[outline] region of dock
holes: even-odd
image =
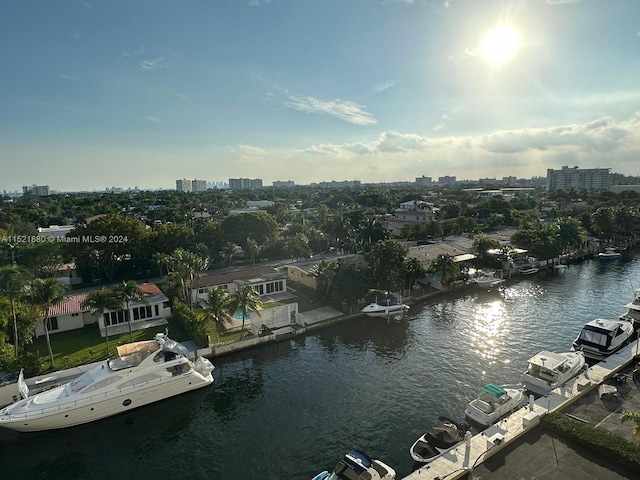
[[[608,358],[590,367],[566,384],[535,400],[531,396],[529,403],[475,436],[469,436],[466,441],[446,454],[423,466],[406,476],[404,480],[455,480],[473,472],[476,467],[514,441],[540,424],[541,418],[548,413],[560,411],[593,390],[601,387],[605,381],[631,363],[640,351],[640,340],[634,340]]]

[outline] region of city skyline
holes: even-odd
[[[601,2],[574,0],[379,0],[326,1],[260,0],[180,3],[166,2],[49,1],[11,2],[4,9],[0,25],[9,41],[0,46],[0,56],[6,71],[0,81],[0,124],[4,135],[0,148],[0,190],[14,191],[25,185],[49,185],[56,191],[100,191],[111,185],[144,189],[175,188],[175,178],[262,178],[265,185],[288,180],[300,185],[354,179],[366,183],[412,182],[419,177],[457,176],[458,180],[505,177],[532,178],[566,165],[584,168],[611,168],[612,173],[640,175],[640,92],[637,56],[640,28],[631,12],[640,12],[635,0]]]

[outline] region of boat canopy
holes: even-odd
[[[24,373],[22,368],[20,372],[18,379],[18,389],[23,399],[25,399],[29,397],[29,391],[28,387],[24,378]]]
[[[366,471],[366,470],[372,466],[373,462],[371,458],[365,453],[361,451],[357,450],[353,450],[344,456],[343,462],[347,465],[355,472],[359,475]]]
[[[188,356],[189,350],[180,343],[174,340],[166,339],[162,346],[162,351],[167,352],[175,353],[181,355]]]
[[[487,384],[481,389],[485,392],[497,398],[499,398],[507,394],[506,390],[503,388],[497,385],[493,384]]]
[[[426,433],[425,438],[429,444],[437,448],[449,448],[454,444],[460,442],[464,437],[465,432],[461,429],[459,429],[453,424],[449,422],[443,423],[433,427]]]

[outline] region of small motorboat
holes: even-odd
[[[394,316],[397,314],[403,314],[411,308],[407,305],[402,303],[402,299],[389,296],[382,300],[376,300],[363,308],[361,312],[369,316],[376,317],[387,317]]]
[[[395,470],[382,462],[378,460],[373,460],[365,453],[358,450],[352,450],[343,457],[338,463],[332,472],[324,471],[313,477],[312,480],[358,480],[362,479],[375,480],[394,480],[396,476]]]
[[[523,275],[531,275],[536,273],[540,270],[537,267],[527,266],[523,267],[522,266],[519,270],[519,273]]]
[[[506,280],[496,277],[495,272],[481,272],[478,276],[474,277],[471,281],[477,285],[482,288],[490,288],[501,285]]]
[[[620,315],[618,319],[623,320],[631,321],[637,330],[640,325],[640,288],[634,290],[634,297],[633,301],[625,305],[628,310],[627,312]]]
[[[523,373],[521,378],[524,385],[529,391],[537,394],[544,395],[555,388],[559,387],[578,375],[585,365],[585,358],[582,351],[573,352],[557,353],[546,351],[542,351],[529,359],[527,370]]]
[[[613,320],[597,318],[587,323],[573,342],[572,351],[583,350],[585,357],[595,360],[601,360],[612,354],[622,348],[632,336],[634,332],[634,322],[624,319]]]
[[[441,416],[438,423],[431,428],[417,440],[412,446],[410,450],[411,457],[417,462],[422,463],[428,463],[445,454],[459,445],[463,442],[468,431],[471,436],[470,430],[471,426],[466,423],[458,423],[446,417]]]
[[[525,393],[524,387],[520,386],[509,387],[505,387],[494,384],[487,384],[482,389],[478,397],[472,400],[465,411],[465,416],[472,421],[481,426],[486,427],[492,424],[523,406],[527,400]]]
[[[608,261],[615,260],[621,258],[622,255],[616,248],[612,247],[607,247],[604,252],[599,253],[598,256],[599,259],[604,261]]]

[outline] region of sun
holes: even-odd
[[[518,34],[513,28],[504,26],[494,28],[487,32],[480,47],[480,51],[491,63],[502,63],[512,58],[516,53],[518,49]]]

